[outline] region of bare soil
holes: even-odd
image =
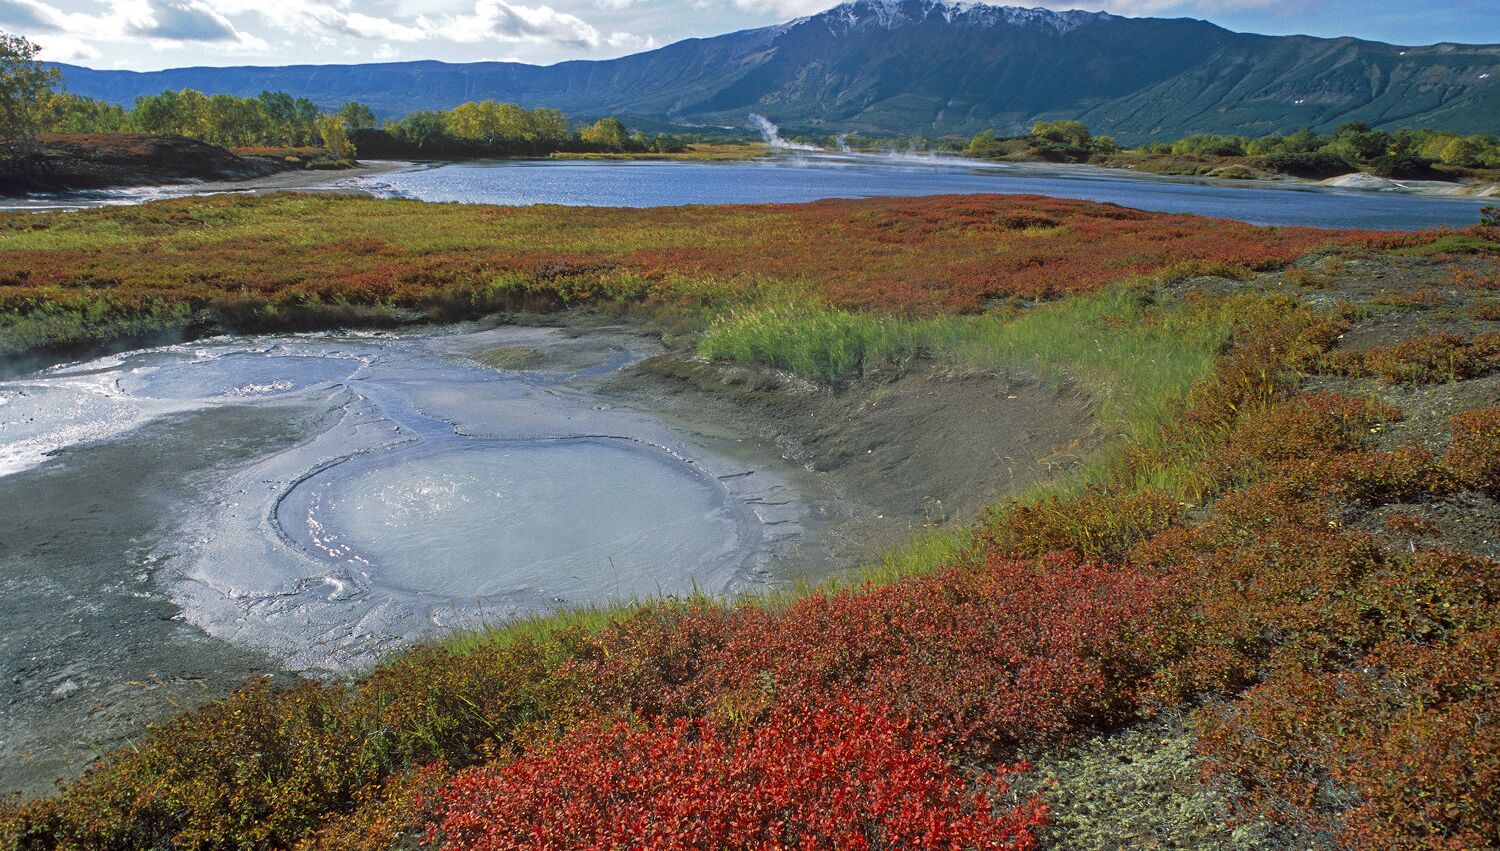
[[[807,469],[825,494],[837,560],[850,563],[879,554],[923,526],[970,521],[984,506],[1035,483],[1067,473],[1091,453],[1101,439],[1088,398],[1077,389],[1018,372],[1004,375],[961,370],[924,360],[898,373],[867,376],[840,388],[820,386],[765,368],[709,363],[690,353],[672,353],[646,361],[615,379],[607,390],[694,429],[729,423],[775,444],[785,456]]]

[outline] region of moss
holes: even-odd
[[[1195,738],[1185,722],[1176,720],[1141,725],[1109,736],[1096,738],[1066,753],[1041,758],[1022,793],[1039,788],[1050,808],[1050,823],[1040,838],[1044,847],[1066,851],[1102,851],[1125,848],[1234,849],[1246,850],[1332,847],[1314,836],[1299,835],[1287,828],[1259,821],[1237,822],[1231,808],[1235,790],[1218,782],[1205,779],[1204,761],[1195,751]]]
[[[540,352],[534,348],[525,346],[501,346],[482,351],[472,356],[475,361],[490,368],[503,371],[522,370],[536,363],[540,356]]]

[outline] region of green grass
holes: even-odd
[[[1121,284],[1094,295],[1079,296],[1012,313],[906,319],[837,310],[782,301],[728,310],[710,325],[699,346],[707,358],[773,366],[812,380],[834,383],[879,369],[898,368],[921,354],[975,368],[999,372],[1016,367],[1031,369],[1045,377],[1075,382],[1094,402],[1096,416],[1112,444],[1155,445],[1161,428],[1177,413],[1191,386],[1211,373],[1234,324],[1233,310],[1223,301],[1207,300],[1160,305],[1149,301],[1140,287]]]
[[[1399,256],[1423,256],[1492,253],[1500,252],[1500,244],[1474,236],[1458,234],[1452,234],[1439,237],[1433,241],[1423,244],[1392,249],[1388,253]]]

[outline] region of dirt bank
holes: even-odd
[[[267,156],[241,156],[223,148],[185,137],[138,134],[41,134],[36,155],[0,174],[0,197],[139,187],[182,187],[182,194],[234,191],[262,191],[315,188],[354,175],[379,173],[403,167],[405,163],[374,163],[343,169],[308,169],[303,161]]]
[[[287,168],[287,163],[269,158],[242,158],[220,147],[184,137],[137,134],[41,134],[35,154],[0,177],[0,193],[15,194],[172,183],[193,180],[241,180],[273,174]]]
[[[1096,447],[1100,440],[1088,400],[1079,390],[1018,372],[1002,375],[960,370],[925,360],[898,374],[868,376],[836,390],[762,368],[709,363],[689,353],[678,352],[651,359],[616,377],[605,390],[695,430],[733,427],[774,443],[786,457],[803,466],[826,493],[831,553],[845,565],[869,558],[905,539],[915,529],[928,524],[970,520],[987,504],[1039,481],[1066,473]]]

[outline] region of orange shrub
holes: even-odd
[[[1459,414],[1450,419],[1452,439],[1443,459],[1449,470],[1465,486],[1500,497],[1500,407],[1489,407]]]
[[[1500,365],[1500,333],[1483,333],[1470,338],[1449,332],[1438,332],[1419,336],[1388,346],[1374,348],[1361,352],[1337,352],[1323,363],[1324,371],[1351,376],[1377,376],[1388,382],[1428,383],[1461,380],[1485,374]]]

